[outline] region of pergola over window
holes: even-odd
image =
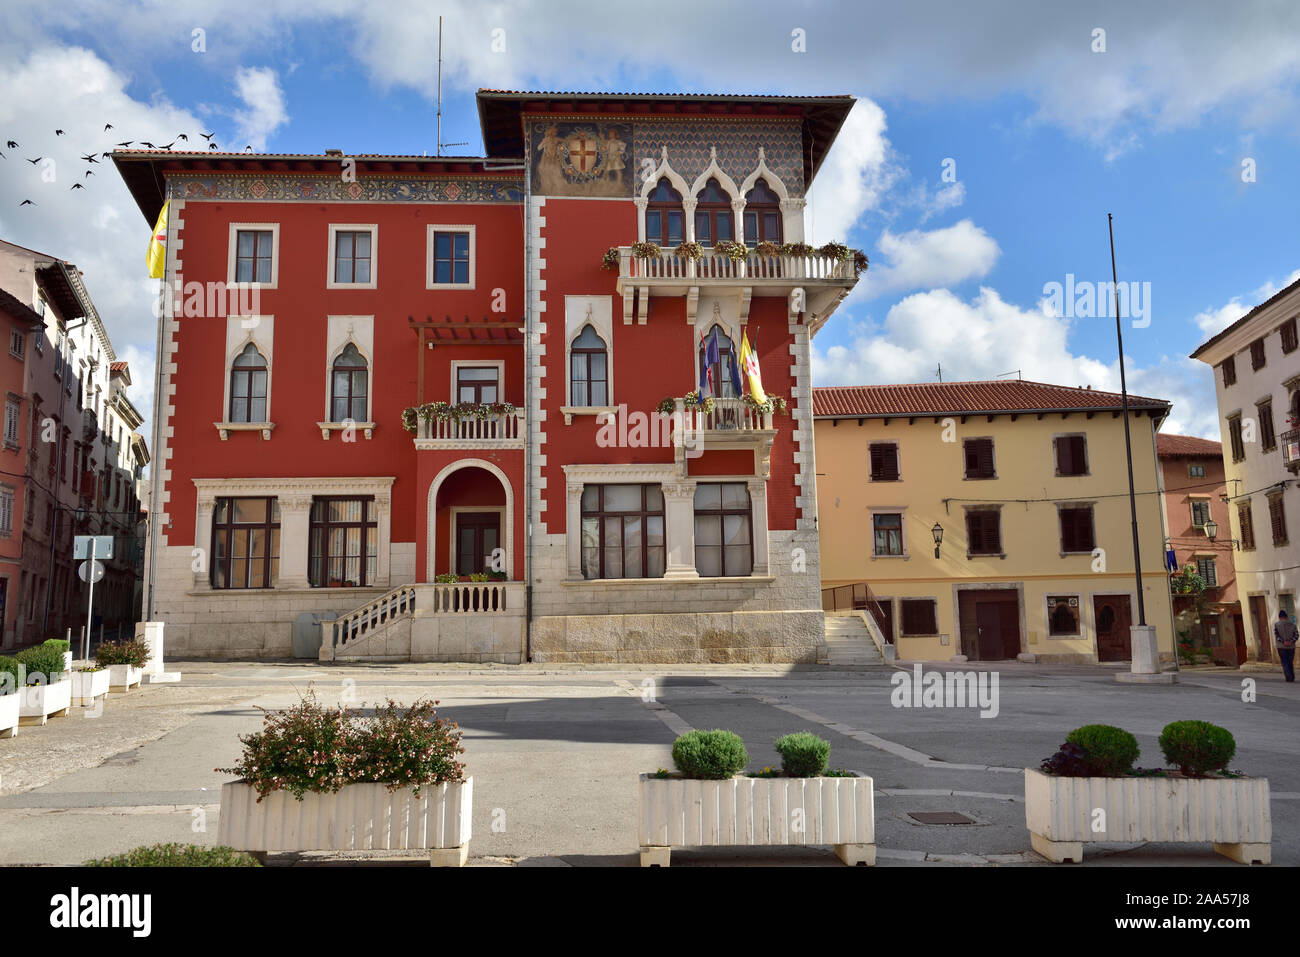
[[[646,215],[646,240],[664,247],[674,247],[680,245],[685,239],[684,225],[685,217],[681,195],[665,177],[660,179],[653,191],[649,194]]]

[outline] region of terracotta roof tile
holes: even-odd
[[[1088,410],[1119,410],[1123,405],[1119,394],[1096,390],[1061,386],[1022,380],[986,380],[968,382],[900,384],[813,388],[814,415],[818,417],[875,417],[909,415],[941,415]],[[1167,401],[1129,394],[1130,409],[1168,410]]]
[[[1222,454],[1222,446],[1221,442],[1190,436],[1158,433],[1156,439],[1157,454],[1162,457],[1208,457],[1219,458]]]

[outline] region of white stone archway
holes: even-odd
[[[480,458],[459,459],[449,464],[440,471],[431,483],[428,494],[426,526],[427,530],[425,580],[431,583],[436,573],[437,513],[437,497],[442,484],[454,473],[466,468],[478,467],[494,475],[501,484],[505,497],[505,519],[501,544],[505,548],[506,566],[505,570],[509,580],[514,580],[514,496],[511,482],[503,471],[495,464]]]

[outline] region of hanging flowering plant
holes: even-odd
[[[741,243],[735,241],[725,240],[717,243],[713,246],[714,254],[720,254],[734,261],[743,261],[749,255],[749,251],[748,247]]]
[[[463,418],[473,418],[484,419],[515,414],[516,408],[513,404],[506,402],[480,403],[460,403],[454,406],[444,401],[437,401],[404,409],[402,413],[402,425],[405,430],[414,434],[418,429],[418,422],[422,420],[428,422],[435,420],[455,420]]]
[[[703,258],[705,254],[704,248],[699,242],[683,242],[676,250],[676,255],[691,261],[697,261]]]
[[[751,393],[745,393],[743,397],[744,404],[750,409],[760,413],[768,413],[785,414],[788,408],[786,399],[769,391],[764,402],[758,402]]]
[[[801,258],[809,256],[814,252],[814,248],[809,244],[802,242],[792,242],[783,244],[780,248],[782,255]]]
[[[853,265],[855,278],[868,269],[869,263],[868,257],[860,250],[853,250]]]
[[[664,415],[669,415],[676,411],[676,400],[672,397],[666,397],[660,401],[656,407],[657,412]]]
[[[659,258],[662,254],[662,249],[657,243],[646,241],[640,241],[632,244],[631,249],[632,255],[639,259],[644,259]]]
[[[778,244],[768,241],[762,241],[757,244],[754,251],[758,256],[765,257],[774,257],[782,255],[782,246]]]
[[[816,252],[821,255],[842,262],[852,261],[854,258],[854,251],[844,244],[832,241],[827,243],[822,246],[817,248]]]
[[[620,262],[620,253],[618,247],[610,247],[602,257],[601,268],[608,270],[615,270],[619,268]]]
[[[694,390],[689,392],[682,398],[685,405],[699,408],[706,414],[712,413],[715,405],[714,400],[712,396],[706,397],[701,400],[699,390]]]

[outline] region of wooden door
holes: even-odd
[[[1020,608],[1018,591],[1005,589],[983,590],[972,589],[959,591],[958,606],[962,653],[972,660],[1003,660],[1013,658],[1020,652]]]
[[[495,512],[464,512],[456,514],[456,574],[462,576],[489,571],[492,554],[500,545],[500,514]]]
[[[1233,620],[1236,654],[1236,662],[1239,666],[1247,661],[1247,648],[1245,627],[1242,614],[1238,612],[1233,615]]]
[[[1250,612],[1256,634],[1259,662],[1273,661],[1271,631],[1266,602],[1264,596],[1258,595],[1249,595]]]
[[[1130,599],[1128,595],[1094,595],[1095,626],[1099,661],[1123,661],[1131,659],[1131,616]]]
[[[1002,604],[995,602],[976,602],[976,612],[979,660],[999,660],[1004,659],[1002,633],[1003,629],[1002,618]]]

